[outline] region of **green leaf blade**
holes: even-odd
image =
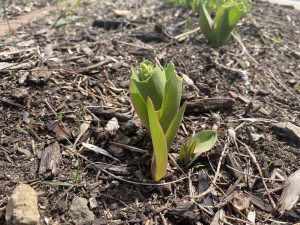
[[[142,81],[135,79],[134,79],[136,87],[146,103],[147,96],[148,97],[150,97],[153,102],[154,105],[156,110],[160,109],[162,104],[164,94],[164,90],[166,81],[166,77],[164,72],[161,68],[157,66],[153,71],[152,75],[146,80]]]
[[[152,101],[149,97],[147,100],[147,105],[149,120],[149,122],[151,137],[153,145],[153,155],[152,159],[151,170],[154,181],[158,181],[160,180],[166,175],[168,162],[168,152],[167,143],[164,132],[159,122],[159,120]]]
[[[203,131],[195,135],[189,139],[185,146],[181,149],[180,154],[181,159],[189,166],[203,153],[213,148],[217,141],[217,132],[213,130],[206,130],[208,131]]]
[[[178,77],[175,71],[174,65],[171,64],[170,63],[165,71],[166,73],[166,77],[169,78],[166,83],[165,87],[163,100],[162,105],[160,111],[160,122],[164,131],[165,132],[166,132],[173,119],[177,113],[180,106],[181,95],[182,91],[182,78]]]
[[[167,131],[165,135],[167,142],[168,149],[170,149],[171,146],[175,138],[177,132],[179,128],[181,122],[183,118],[184,113],[186,108],[186,101],[180,108],[170,124]]]
[[[209,43],[210,43],[214,42],[214,38],[213,21],[206,8],[204,4],[202,4],[200,8],[200,13],[199,24],[201,31],[206,38],[208,39]]]
[[[142,122],[149,131],[149,120],[148,115],[147,106],[141,95],[140,95],[133,79],[131,79],[130,82],[130,95],[132,104],[135,110]]]

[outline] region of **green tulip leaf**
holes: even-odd
[[[133,79],[131,79],[130,82],[130,95],[132,104],[135,110],[142,122],[149,131],[149,124],[148,113],[146,103],[140,94],[137,88]],[[136,75],[136,71],[133,67],[132,71],[133,77]]]
[[[152,176],[155,182],[160,180],[166,175],[168,162],[168,150],[167,143],[164,132],[159,122],[159,119],[154,107],[152,100],[148,97],[147,100],[147,105],[149,120],[150,129],[151,137],[153,145],[153,154],[151,168]]]
[[[201,5],[200,9],[199,24],[201,31],[206,38],[207,38],[210,43],[213,42],[214,42],[213,25],[213,21],[206,8],[204,4],[202,5]]]
[[[177,75],[174,68],[174,65],[170,64],[169,64],[166,70],[166,76],[168,79],[165,86],[164,95],[161,108],[159,112],[160,112],[160,119],[161,125],[165,133],[167,131],[170,124],[177,113],[180,106],[181,95],[182,91],[182,79],[179,77]]]
[[[186,107],[186,101],[180,108],[170,124],[167,131],[165,135],[167,142],[168,149],[170,148],[175,138],[176,134],[178,130],[184,114]]]
[[[252,5],[246,0],[242,0],[238,1],[229,1],[220,5],[216,7],[216,16],[213,21],[210,16],[210,12],[209,12],[204,4],[200,6],[200,16],[199,25],[202,32],[207,39],[209,43],[216,45],[221,45],[225,43],[229,38],[232,31],[242,17],[246,16],[251,10]]]
[[[231,7],[221,7],[218,11],[215,20],[214,30],[215,30],[214,34],[216,41],[218,44],[222,44],[226,42],[230,35],[233,29],[237,24],[238,22],[242,17],[244,13],[237,8],[237,6],[233,6]]]
[[[164,72],[160,67],[156,66],[153,70],[151,76],[149,76],[146,80],[142,81],[135,79],[134,80],[137,88],[139,92],[145,101],[146,101],[147,97],[150,97],[153,102],[154,105],[156,110],[159,110],[161,107],[164,94],[164,90],[166,82],[166,77]]]
[[[212,149],[215,144],[217,140],[217,132],[212,130],[206,130],[208,131],[203,131],[195,135],[189,139],[185,146],[181,149],[180,154],[181,159],[182,159],[187,166],[189,166],[203,153]]]

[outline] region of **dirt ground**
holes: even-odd
[[[279,127],[278,122],[290,122],[300,127],[300,11],[291,8],[258,1],[249,17],[244,19],[226,45],[219,47],[209,46],[199,30],[178,39],[178,35],[197,28],[197,15],[187,10],[164,4],[157,0],[105,1],[84,1],[69,16],[57,12],[29,24],[12,34],[0,38],[0,208],[5,207],[14,188],[20,183],[30,184],[37,192],[39,197],[39,210],[45,224],[76,224],[69,217],[68,212],[72,199],[77,196],[96,200],[97,206],[91,208],[96,218],[94,224],[212,224],[213,219],[221,213],[227,224],[252,224],[247,220],[250,210],[256,213],[256,224],[293,224],[300,221],[300,209],[299,204],[279,216],[278,210],[284,179],[300,168],[299,156],[300,138],[290,130]],[[162,185],[154,184],[150,175],[151,141],[131,106],[128,90],[131,66],[137,66],[144,58],[165,65],[170,61],[174,63],[179,74],[184,77],[184,99],[188,104],[182,125],[171,149],[168,174]],[[179,159],[178,152],[192,134],[218,125],[218,143],[211,151],[202,155],[193,167],[185,168]],[[89,143],[107,150],[113,157],[103,155],[84,147],[82,143]],[[108,131],[107,123],[115,125],[113,131]],[[0,224],[5,224],[4,216],[0,213]],[[249,203],[246,209],[238,209],[245,202]],[[53,160],[49,166],[49,158]]]

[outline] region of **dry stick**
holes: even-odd
[[[78,153],[73,151],[69,148],[65,146],[62,145],[66,150],[73,154],[75,154],[79,157],[90,163],[90,164],[94,166],[98,169],[105,173],[113,178],[117,179],[117,180],[132,184],[136,185],[151,186],[163,186],[173,184],[186,179],[189,177],[186,177],[180,178],[174,181],[162,183],[142,183],[129,180],[124,179],[115,175],[111,173],[105,169],[101,168],[102,167],[97,166],[97,164],[91,161],[84,156]]]
[[[214,62],[216,65],[224,69],[231,71],[235,73],[242,74],[247,74],[247,71],[234,68],[231,68],[224,65],[218,62],[216,58],[214,61]]]
[[[281,86],[291,95],[297,99],[299,101],[300,99],[296,96],[283,84],[282,83],[281,81],[277,79],[273,73],[269,70],[268,73],[266,72],[264,68],[262,68],[262,69],[266,76],[268,74]],[[236,34],[232,33],[233,37],[237,40],[242,47],[243,50],[246,54],[255,64],[260,65],[251,55],[248,51],[246,47],[239,36]],[[276,87],[275,88],[276,90]]]
[[[9,30],[9,32],[12,32],[12,28],[11,28],[7,13],[6,9],[6,5],[5,0],[2,0],[3,8],[4,17],[8,26]]]
[[[168,224],[164,216],[160,211],[159,214],[163,223],[163,225],[167,225]]]
[[[262,179],[270,181],[284,182],[284,181],[280,179],[264,178],[259,176],[248,174],[247,173],[236,169],[228,165],[225,166],[229,168],[230,168],[230,169],[240,173],[244,175],[260,179]]]
[[[212,183],[215,184],[218,178],[220,171],[221,165],[223,158],[227,153],[230,150],[226,148],[228,148],[229,139],[228,138],[227,142],[226,142],[224,147],[220,158],[218,163],[216,172],[213,180]]]
[[[200,27],[196,28],[192,30],[186,32],[178,35],[173,38],[176,40],[178,40],[183,37],[187,36],[200,30]]]
[[[248,221],[240,219],[235,217],[227,216],[225,215],[224,217],[230,220],[237,222],[237,221],[240,222],[244,222],[242,223],[248,224],[252,222],[250,221]]]
[[[44,99],[44,101],[52,112],[53,112],[53,113],[56,117],[58,114],[56,112],[47,100],[48,99]]]
[[[115,145],[116,145],[116,146],[124,148],[134,152],[144,153],[148,153],[149,151],[135,147],[120,143],[113,141],[108,142]]]
[[[256,64],[259,65],[259,64],[252,56],[248,51],[246,47],[241,39],[238,34],[232,33],[232,35],[238,42],[241,46],[243,51],[244,52],[245,52],[248,57]]]
[[[275,208],[276,210],[276,205],[273,199],[270,194],[269,190],[264,179],[261,168],[260,167],[255,156],[247,145],[241,141],[237,139],[236,140],[243,145],[246,149],[253,162],[254,162],[257,168],[262,179],[262,182],[266,190],[268,197],[269,200],[274,210]]]
[[[297,96],[296,96],[283,84],[282,83],[279,79],[276,78],[274,74],[273,74],[271,70],[270,71],[269,69],[267,74],[265,70],[262,71],[266,74],[265,75],[269,74],[278,84],[284,88],[287,92],[298,100],[299,100]]]

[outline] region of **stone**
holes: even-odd
[[[26,184],[19,184],[14,190],[7,204],[5,217],[7,225],[39,225],[40,223],[40,215],[38,209],[38,203],[37,194],[34,189],[30,186]]]
[[[71,218],[76,225],[85,225],[90,224],[94,221],[95,217],[95,216],[92,211],[88,208],[88,200],[84,198],[76,196],[75,196],[72,201],[70,208],[68,212],[69,217]]]

